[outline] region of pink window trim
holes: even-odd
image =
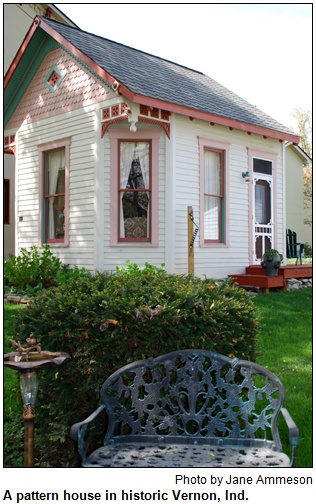
[[[43,198],[44,165],[43,158],[44,152],[64,147],[65,149],[65,234],[63,242],[49,242],[50,247],[69,247],[69,181],[70,159],[70,149],[71,137],[61,139],[49,142],[38,145],[39,163],[39,201],[38,234],[38,247],[41,248],[43,244],[42,228],[43,222],[43,210],[42,206]]]
[[[272,161],[273,194],[273,205],[274,215],[272,216],[272,220],[275,221],[274,230],[274,248],[278,250],[277,237],[277,224],[276,219],[277,197],[277,158],[278,154],[251,148],[247,147],[248,155],[248,170],[250,175],[251,181],[254,177],[253,168],[253,159],[256,158],[263,159],[268,161]],[[249,183],[249,241],[250,245],[249,250],[249,264],[253,263],[252,251],[253,245],[253,236],[252,213],[253,202],[252,199],[252,184]],[[261,174],[256,172],[256,176]]]
[[[119,204],[118,207],[118,241],[121,243],[129,243],[133,242],[142,243],[151,243],[151,234],[152,228],[151,224],[151,220],[152,185],[152,144],[151,140],[147,140],[149,147],[149,157],[150,161],[149,174],[149,186],[147,190],[148,191],[136,190],[137,191],[145,192],[149,193],[149,205],[148,209],[149,221],[149,238],[138,238],[140,239],[132,238],[120,238],[120,215],[121,209]],[[122,190],[120,188],[120,148],[121,142],[127,141],[125,138],[125,140],[118,140],[118,151],[119,155],[118,168],[118,194],[120,200],[120,194]],[[134,139],[128,141],[133,143],[136,140]],[[128,191],[131,192],[131,190]]]
[[[109,129],[111,157],[110,166],[110,174],[111,178],[110,185],[110,246],[117,247],[158,247],[159,243],[159,146],[160,130],[139,130],[133,133],[125,129]],[[145,242],[119,242],[118,238],[118,151],[118,140],[132,140],[139,141],[152,140],[152,191],[151,214],[151,243]]]
[[[200,180],[200,247],[229,247],[230,226],[229,211],[229,159],[230,143],[212,139],[200,137],[198,137],[199,147]],[[224,185],[225,207],[225,243],[210,242],[204,240],[204,163],[204,148],[206,148],[223,151],[224,155],[224,160],[225,180]]]

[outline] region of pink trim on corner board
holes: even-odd
[[[202,137],[198,137],[199,147],[200,184],[200,247],[209,247],[218,246],[229,247],[230,229],[229,200],[229,152],[231,143],[221,141]],[[221,150],[224,154],[224,186],[225,208],[225,243],[211,242],[206,242],[204,239],[204,148],[215,150]]]
[[[129,247],[133,246],[142,247],[158,247],[159,243],[159,146],[160,130],[139,130],[133,133],[126,129],[108,129],[110,140],[110,149],[111,153],[110,158],[110,224],[110,246]],[[119,242],[118,239],[118,140],[135,140],[139,141],[152,140],[152,179],[151,226],[151,243],[145,242]]]
[[[70,175],[69,177],[70,165],[70,149],[71,137],[67,137],[62,139],[48,142],[38,145],[39,165],[39,189],[38,234],[38,247],[41,248],[43,244],[42,228],[43,220],[43,187],[44,177],[43,168],[44,170],[43,156],[46,151],[62,148],[65,147],[65,234],[63,242],[49,242],[52,247],[60,246],[61,247],[69,247],[69,183]]]
[[[277,249],[277,224],[276,219],[277,197],[277,158],[278,154],[251,148],[247,147],[248,157],[248,170],[250,175],[251,181],[249,185],[249,264],[252,265],[254,261],[252,252],[253,246],[253,225],[252,221],[253,209],[252,186],[253,174],[253,158],[263,159],[268,161],[272,161],[273,187],[273,214],[272,218],[275,222],[274,229],[274,248]]]

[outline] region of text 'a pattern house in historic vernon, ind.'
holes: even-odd
[[[4,109],[4,148],[15,154],[17,212],[16,255],[22,247],[50,245],[53,253],[66,263],[94,270],[112,270],[130,260],[142,266],[146,261],[159,267],[164,262],[169,273],[187,273],[188,247],[187,208],[192,205],[199,231],[194,244],[194,273],[199,276],[223,278],[231,274],[242,274],[248,265],[260,265],[264,251],[274,247],[286,256],[285,145],[288,141],[297,146],[299,139],[292,131],[202,73],[86,32],[44,16],[36,16],[31,27],[5,76]]]

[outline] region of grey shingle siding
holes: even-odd
[[[293,135],[292,131],[209,77],[201,73],[176,64],[163,59],[83,31],[77,28],[71,27],[48,18],[41,17],[46,23],[116,79],[130,89],[133,93],[216,115],[253,125]]]

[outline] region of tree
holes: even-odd
[[[296,107],[291,115],[296,119],[296,124],[295,128],[290,128],[300,136],[300,146],[309,157],[312,158],[312,145],[311,141],[312,129],[312,113],[311,109],[304,109],[301,107]],[[304,208],[312,208],[312,163],[304,166],[303,171],[303,198]],[[306,217],[304,217],[304,223],[312,227],[312,214],[310,214]]]

